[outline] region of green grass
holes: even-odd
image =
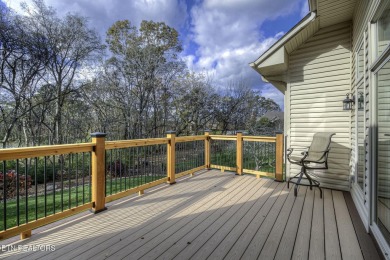
[[[28,197],[27,206],[27,212],[26,209],[26,197],[21,197],[19,201],[19,225],[26,223],[26,217],[29,223],[30,222],[43,217],[66,210],[91,201],[91,193],[89,184],[85,184],[83,192],[83,186],[75,187],[68,189],[64,189],[63,192],[59,191],[55,192],[51,191],[47,193],[46,200],[44,195],[40,195],[36,197]],[[144,176],[142,177],[125,178],[119,179],[107,180],[106,187],[107,195],[113,194],[157,180],[167,176]],[[11,200],[7,200],[6,205],[6,221],[7,229],[17,226],[17,202],[15,198]],[[4,213],[4,204],[1,200],[0,207],[0,230],[4,230],[3,211]],[[35,209],[37,204],[37,212]],[[84,195],[84,203],[83,200],[83,193]]]
[[[135,187],[161,179],[166,177],[166,175],[162,176],[163,175],[157,175],[153,176],[148,176],[134,177],[128,178],[130,177],[124,178],[124,177],[116,179],[113,176],[112,182],[109,177],[107,177],[106,184],[106,194],[107,196],[113,194]]]
[[[175,166],[176,174],[189,170],[199,167],[205,164],[204,163],[204,162],[199,160],[199,162],[194,161],[190,160],[188,161],[183,161],[178,163],[177,162]]]
[[[223,166],[232,167],[236,167],[236,151],[234,150],[228,151],[230,150],[227,150],[223,152],[213,153],[211,155],[211,164],[219,165]]]

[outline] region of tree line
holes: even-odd
[[[269,129],[271,123],[261,118],[267,111],[281,110],[273,100],[263,97],[260,92],[253,90],[245,80],[234,81],[221,88],[216,88],[211,78],[203,73],[196,73],[188,69],[180,56],[182,48],[177,31],[163,22],[143,21],[138,28],[127,20],[117,21],[107,30],[105,42],[101,40],[98,33],[88,25],[88,19],[78,14],[69,13],[62,17],[58,16],[55,9],[45,4],[43,0],[34,0],[32,6],[23,5],[26,15],[20,15],[5,7],[0,9],[0,141],[3,148],[12,147],[83,142],[88,141],[90,132],[100,131],[108,134],[108,139],[127,139],[161,137],[169,130],[175,130],[178,135],[197,135],[208,129],[224,133],[232,130],[245,129],[254,134],[265,134],[263,129]]]

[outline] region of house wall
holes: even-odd
[[[355,94],[360,91],[364,92],[365,107],[364,111],[353,110],[351,114],[351,166],[351,175],[358,173],[362,176],[362,187],[356,182],[352,183],[351,189],[351,193],[355,203],[367,230],[369,225],[369,180],[368,176],[370,167],[369,166],[369,144],[370,108],[370,91],[369,50],[368,13],[370,2],[362,0],[357,2],[353,16],[352,47],[351,92]],[[364,62],[360,65],[363,65],[363,74],[360,78],[357,72],[357,61],[358,51],[363,46],[363,54]]]
[[[323,187],[345,190],[349,190],[351,135],[351,112],[342,110],[342,101],[351,90],[351,22],[346,22],[320,29],[317,33],[298,49],[291,53],[289,63],[287,96],[288,100],[286,115],[290,120],[286,121],[287,133],[289,137],[287,146],[291,147],[298,146],[310,146],[313,134],[317,132],[333,132],[337,134],[332,138],[331,149],[329,156],[329,169],[325,171],[314,171]],[[297,174],[300,170],[298,166],[293,165],[287,171],[287,175]]]

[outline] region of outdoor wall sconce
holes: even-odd
[[[343,101],[343,110],[352,110],[353,105],[355,102],[354,97],[352,93],[348,93],[347,92],[346,97]],[[349,97],[350,94],[352,98]]]
[[[358,110],[360,111],[364,110],[364,99],[363,92],[359,92],[358,95],[359,95],[358,100]]]

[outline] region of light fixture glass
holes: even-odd
[[[358,100],[358,110],[362,111],[363,109],[364,111],[364,99],[363,92],[359,92],[358,95],[359,95]]]
[[[343,110],[352,110],[353,104],[355,103],[354,98],[352,93],[348,93],[347,92],[346,97],[343,101]],[[348,96],[351,95],[352,99]]]

